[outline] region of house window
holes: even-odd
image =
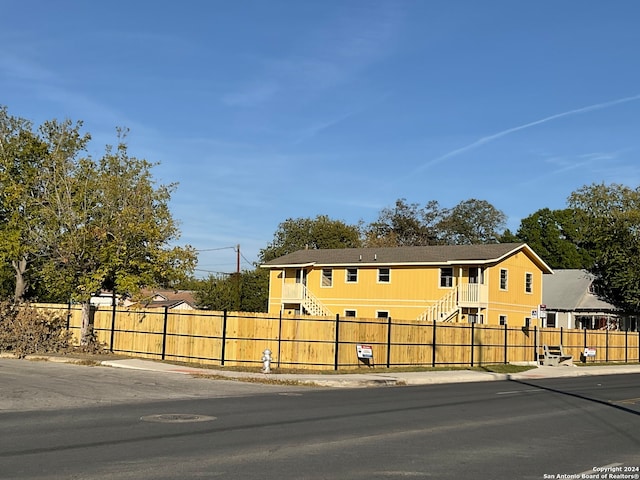
[[[345,314],[344,312],[345,317],[356,317],[357,315],[356,310],[345,310]]]
[[[469,314],[468,317],[468,323],[477,323],[481,324],[484,323],[483,315],[481,314]]]
[[[508,286],[508,271],[505,269],[500,269],[500,290],[507,290]]]
[[[389,283],[390,281],[390,269],[388,268],[379,268],[378,271],[378,282],[381,283]]]
[[[356,268],[347,268],[346,271],[346,282],[349,283],[356,283],[358,280],[358,269]]]
[[[499,324],[502,326],[507,325],[507,316],[505,315],[500,315],[499,318]]]
[[[377,311],[376,314],[376,318],[389,318],[389,312],[387,311]]]
[[[453,267],[444,267],[440,269],[440,288],[451,288],[453,285]]]
[[[556,320],[556,313],[554,312],[547,312],[546,315],[546,327],[552,328],[556,328],[557,327]]]
[[[321,280],[321,286],[324,287],[332,287],[332,269],[322,269]]]
[[[531,292],[532,294],[533,286],[533,274],[531,273],[525,273],[525,292],[530,294]]]

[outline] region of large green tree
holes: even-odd
[[[369,247],[421,246],[428,245],[434,245],[438,243],[438,234],[437,225],[441,218],[442,211],[437,201],[430,201],[423,208],[417,203],[407,203],[406,199],[397,199],[393,207],[385,207],[380,212],[378,218],[363,228],[364,244]]]
[[[326,249],[359,247],[361,244],[359,227],[354,225],[349,225],[340,220],[334,220],[325,215],[319,215],[314,218],[300,218],[294,219],[290,218],[279,224],[272,241],[269,245],[260,251],[260,261],[263,263],[295,251],[303,249]]]
[[[577,222],[580,226],[578,241],[582,247],[589,251],[593,259],[593,264],[589,269],[595,276],[595,284],[600,295],[610,303],[628,312],[640,313],[640,187],[632,188],[618,184],[593,184],[581,188],[571,194],[568,203],[575,211]]]
[[[503,233],[506,222],[506,215],[485,200],[470,199],[461,202],[452,208],[441,213],[442,218],[437,226],[442,244],[463,245],[497,243]]]
[[[588,251],[580,246],[578,242],[580,231],[582,227],[579,223],[579,219],[573,209],[551,210],[546,207],[521,220],[516,236],[518,240],[527,243],[551,268],[566,269],[585,269],[591,267],[593,262]]]
[[[252,312],[266,312],[268,300],[268,271],[258,268],[225,276],[210,276],[206,279],[198,281],[195,287],[195,293],[199,306],[213,310],[222,310]]]
[[[42,173],[50,179],[42,201],[46,219],[41,232],[50,257],[41,270],[43,278],[57,296],[81,302],[83,306],[82,343],[90,342],[89,313],[90,297],[104,288],[127,294],[136,294],[141,287],[168,286],[192,272],[195,265],[196,255],[192,248],[175,246],[174,242],[179,238],[179,232],[169,209],[169,199],[176,185],[156,185],[151,172],[152,164],[144,160],[129,156],[126,143],[126,131],[119,130],[117,148],[108,147],[104,156],[97,163],[89,158],[73,159],[63,154],[51,163],[52,168]],[[44,126],[49,135],[55,135],[58,124],[48,124]]]
[[[1,107],[0,112],[0,214],[2,220],[0,227],[0,257],[12,265],[15,277],[14,302],[24,300],[29,284],[30,276],[33,281],[33,274],[29,271],[34,262],[45,261],[49,252],[44,239],[47,235],[46,228],[49,213],[44,207],[50,204],[52,195],[61,194],[54,186],[55,181],[48,173],[59,171],[62,164],[75,162],[79,154],[85,147],[90,139],[89,135],[80,133],[81,123],[73,124],[69,121],[61,122],[51,121],[42,125],[38,132],[34,132],[31,122],[8,114],[6,107]]]

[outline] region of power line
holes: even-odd
[[[230,246],[228,247],[224,247],[205,249],[197,249],[194,251],[199,252],[218,251],[220,250],[231,249],[236,250],[236,246]]]

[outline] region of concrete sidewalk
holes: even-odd
[[[537,367],[527,371],[513,374],[503,374],[465,370],[410,372],[327,374],[292,374],[249,372],[226,370],[222,367],[212,368],[200,368],[181,366],[150,360],[135,359],[101,361],[102,365],[118,368],[123,368],[180,374],[218,377],[233,380],[241,380],[270,381],[311,385],[327,387],[346,387],[350,388],[401,385],[421,385],[491,381],[526,380],[549,378],[606,375],[615,374],[640,373],[640,365],[594,366],[577,367],[563,366],[554,367],[548,366]]]

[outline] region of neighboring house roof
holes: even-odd
[[[552,269],[525,243],[504,243],[500,244],[421,246],[370,248],[320,249],[310,249],[300,250],[267,262],[261,266],[265,268],[278,268],[289,267],[354,265],[359,264],[371,266],[378,264],[389,265],[419,265],[484,264],[498,262],[507,257],[520,251],[526,252],[544,273],[553,273]]]
[[[575,269],[565,269],[563,270],[556,270],[553,275],[544,276],[543,281],[543,302],[546,306],[547,310],[570,311],[612,311],[617,310],[614,306],[602,300],[596,295],[592,293],[590,287],[595,277],[585,270]]]
[[[186,305],[191,308],[196,308],[196,302],[192,291],[182,290],[160,289],[155,290],[143,289],[141,293],[142,299],[139,303],[143,304],[148,308],[154,308],[167,307],[171,309],[182,305]]]

